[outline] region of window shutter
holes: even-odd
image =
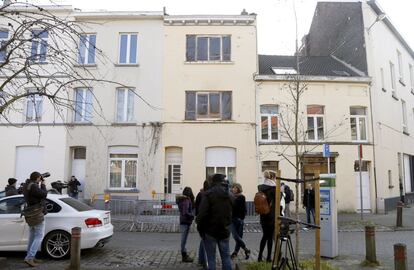
[[[187,35],[186,38],[187,38],[186,43],[186,61],[195,61],[195,50],[196,44],[195,39],[195,35]]]
[[[196,92],[191,91],[187,91],[186,94],[186,99],[185,116],[185,120],[196,120]]]
[[[231,120],[232,118],[232,92],[228,91],[226,92],[222,92],[221,98],[222,110],[222,119],[225,120]]]

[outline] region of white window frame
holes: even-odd
[[[395,67],[394,65],[390,60],[389,64],[390,68],[390,72],[391,84],[392,91],[395,95],[396,91],[396,82],[395,71]]]
[[[94,57],[93,62],[90,63],[88,62],[89,58],[89,50],[91,45],[90,42],[90,38],[91,36],[95,36],[95,43],[96,41],[97,35],[96,33],[84,33],[86,34],[81,34],[81,36],[85,36],[85,44],[84,48],[85,52],[84,53],[84,57],[83,62],[80,62],[80,54],[81,44],[82,40],[80,38],[79,43],[78,62],[79,65],[94,65],[96,64],[96,42],[95,44],[94,48],[94,52],[95,56]]]
[[[120,34],[119,32],[118,44],[119,42],[118,55],[118,64],[121,65],[137,65],[138,63],[138,49],[139,45],[138,36],[138,32],[121,32]],[[136,62],[132,63],[131,61],[130,63],[131,44],[131,36],[136,34],[137,38],[136,58]],[[121,63],[121,39],[123,35],[127,35],[126,56],[126,61],[125,63]]]
[[[404,83],[404,79],[403,62],[402,55],[400,51],[398,49],[397,52],[398,61],[399,73],[399,78],[400,82]]]
[[[43,107],[43,96],[36,94],[31,94],[33,95],[28,95],[26,99],[25,114],[24,113],[25,118],[25,122],[31,122],[33,121],[40,122],[42,121]],[[37,93],[36,89],[32,88],[28,88],[26,91],[29,93],[34,92],[32,93]],[[33,107],[31,111],[33,115],[28,116],[29,110],[29,106]],[[37,107],[39,107],[40,108],[40,112],[38,112]],[[40,105],[36,106],[36,104]]]
[[[32,42],[31,46],[33,46],[33,42],[36,41],[38,42],[38,45],[36,49],[36,54],[34,55],[32,55],[32,47],[30,47],[30,56],[33,62],[43,63],[47,62],[47,57],[48,45],[49,34],[47,30],[44,30],[48,35],[45,39],[45,37],[32,37]],[[42,42],[42,41],[46,41],[46,50],[44,60],[41,60]],[[43,31],[40,29],[35,29],[32,31]]]
[[[408,129],[407,114],[407,110],[406,103],[405,101],[401,99],[402,116],[402,123],[403,131],[404,133],[408,133]]]
[[[365,111],[365,115],[356,115],[350,114],[350,119],[354,118],[356,122],[356,133],[357,137],[356,140],[353,140],[352,137],[352,133],[351,136],[351,140],[354,142],[367,142],[368,140],[368,132],[367,113],[367,108],[365,107],[357,107],[359,108],[363,108]],[[365,119],[364,124],[365,122],[365,125],[366,139],[362,140],[361,138],[360,119]],[[356,106],[355,108],[357,108]]]
[[[197,90],[196,95],[196,119],[199,120],[213,120],[222,119],[222,105],[221,101],[222,97],[222,92],[219,91],[205,92],[200,91],[199,93]],[[212,117],[210,111],[210,94],[218,94],[219,96],[219,113],[218,117]],[[198,101],[199,95],[207,95],[208,99],[207,108],[207,117],[199,116],[198,111]]]
[[[324,114],[307,114],[306,125],[308,122],[308,118],[313,118],[314,130],[314,135],[315,135],[314,139],[309,139],[309,135],[308,130],[309,132],[309,127],[307,127],[306,138],[306,140],[312,142],[316,142],[325,140],[325,119]],[[317,122],[318,118],[322,118],[323,128],[323,139],[319,138],[318,131],[318,127]],[[316,104],[313,106],[322,106],[325,114],[325,106],[323,105],[316,105]],[[311,104],[310,106],[312,106]]]
[[[3,42],[7,42],[9,38],[9,30],[7,29],[0,28],[1,33],[2,32],[6,32],[7,33],[7,37],[3,38],[0,38],[0,49],[1,47]],[[5,47],[5,59],[7,56],[7,50]],[[1,60],[0,58],[0,62],[4,62]]]
[[[278,113],[273,113],[275,114],[269,113],[260,113],[260,123],[261,123],[262,123],[261,118],[263,117],[267,117],[268,131],[268,137],[267,139],[263,139],[262,136],[262,129],[261,124],[260,125],[260,140],[263,141],[271,142],[275,142],[280,140],[279,123],[279,119],[280,114]],[[272,139],[272,135],[271,132],[272,126],[271,119],[272,117],[276,117],[277,119],[277,139]],[[274,104],[261,104],[264,105],[272,105]],[[278,105],[273,105],[275,106],[279,107]],[[279,108],[278,109],[279,112]]]
[[[231,41],[231,35],[195,35],[195,62],[230,62],[231,60],[231,53],[230,56],[230,60],[223,60],[223,37],[225,36],[229,36]],[[220,38],[220,59],[218,60],[210,60],[210,39],[212,38]],[[198,38],[208,38],[207,47],[207,60],[198,60]]]
[[[77,123],[80,123],[91,122],[92,118],[93,118],[92,115],[93,110],[91,110],[90,115],[91,113],[90,119],[86,119],[87,115],[87,105],[88,107],[87,99],[87,95],[88,91],[90,91],[92,97],[92,88],[75,88],[74,95],[75,95],[74,99],[75,101],[74,110],[74,114],[73,121]],[[78,102],[77,97],[77,92],[78,92],[81,91],[82,93],[82,101],[80,101],[82,105],[81,106],[81,111],[80,115],[81,119],[80,120],[76,120],[76,107]],[[91,100],[91,102],[90,106],[93,107],[93,100]]]
[[[138,154],[135,155],[137,155],[136,159],[135,157],[122,157],[124,158],[113,157],[109,156],[109,162],[108,169],[109,167],[108,174],[108,185],[109,189],[114,190],[121,190],[126,189],[128,190],[133,189],[137,189],[138,187]],[[126,161],[135,161],[137,169],[136,170],[136,176],[135,187],[125,187],[125,181],[126,183],[125,174],[125,167]],[[121,187],[111,187],[111,181],[110,177],[111,171],[110,165],[111,167],[111,161],[121,161]],[[110,154],[114,154],[116,153],[112,153]],[[134,155],[136,154],[132,154],[130,155]]]
[[[207,174],[207,168],[214,168],[214,174],[218,173],[217,172],[217,168],[225,168],[225,173],[224,173],[226,176],[226,180],[228,175],[228,170],[229,168],[233,168],[234,169],[235,179],[233,179],[233,182],[238,182],[236,181],[237,177],[237,169],[236,167],[224,166],[207,166],[205,167],[206,171]]]
[[[116,99],[115,97],[116,103],[116,113],[115,118],[117,123],[131,123],[135,121],[135,116],[134,118],[135,112],[135,100],[134,96],[135,96],[133,92],[135,90],[132,88],[117,88],[116,91]],[[118,110],[120,109],[118,106],[118,95],[119,91],[123,91],[124,93],[124,102],[122,110],[122,119],[118,119]],[[131,118],[132,119],[128,120],[128,107],[130,94],[128,93],[132,92],[132,100],[133,98],[132,105],[132,113]]]
[[[410,81],[411,91],[414,95],[414,71],[413,66],[414,65],[410,64],[409,65]]]

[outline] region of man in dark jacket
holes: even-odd
[[[306,208],[307,222],[307,223],[311,223],[311,215],[313,219],[313,223],[315,223],[315,194],[313,189],[312,184],[308,184],[307,187],[304,192],[303,205],[304,208]]]
[[[30,176],[29,180],[26,184],[23,192],[26,203],[28,207],[39,205],[43,205],[43,201],[47,196],[47,192],[42,175],[38,172],[33,172]],[[33,226],[29,226],[29,238],[27,254],[25,258],[25,263],[32,267],[37,266],[40,261],[35,259],[35,256],[42,242],[44,236],[45,230],[45,224],[44,220],[39,223]]]
[[[68,187],[68,195],[73,198],[78,199],[78,195],[79,191],[78,186],[81,186],[81,184],[77,179],[75,176],[72,176],[67,185]]]
[[[202,235],[206,250],[209,270],[216,270],[216,246],[218,246],[222,262],[222,270],[232,270],[229,246],[230,226],[232,221],[232,212],[233,202],[231,197],[225,186],[225,175],[219,174],[215,174],[212,178],[212,185],[209,190],[205,193],[204,197],[201,202],[196,220],[200,234]]]
[[[9,178],[8,180],[8,184],[5,189],[5,196],[9,196],[18,195],[18,190],[17,192],[16,185],[17,179],[13,178]]]

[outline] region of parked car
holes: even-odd
[[[5,191],[0,191],[0,198],[6,197],[5,196]]]
[[[81,249],[85,249],[104,246],[109,241],[113,234],[113,226],[111,223],[111,217],[109,211],[96,210],[85,204],[66,195],[48,194],[46,201],[46,206],[48,213],[45,217],[45,235],[41,247],[42,252],[54,259],[60,259],[70,255],[71,228],[75,227],[81,227]],[[21,214],[25,201],[22,195],[13,196],[0,198],[0,251],[25,251],[27,247],[28,237],[28,226]]]

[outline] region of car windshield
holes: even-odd
[[[86,211],[93,210],[93,208],[84,203],[81,202],[75,199],[71,198],[61,198],[60,200],[67,204],[76,210],[80,212]]]

